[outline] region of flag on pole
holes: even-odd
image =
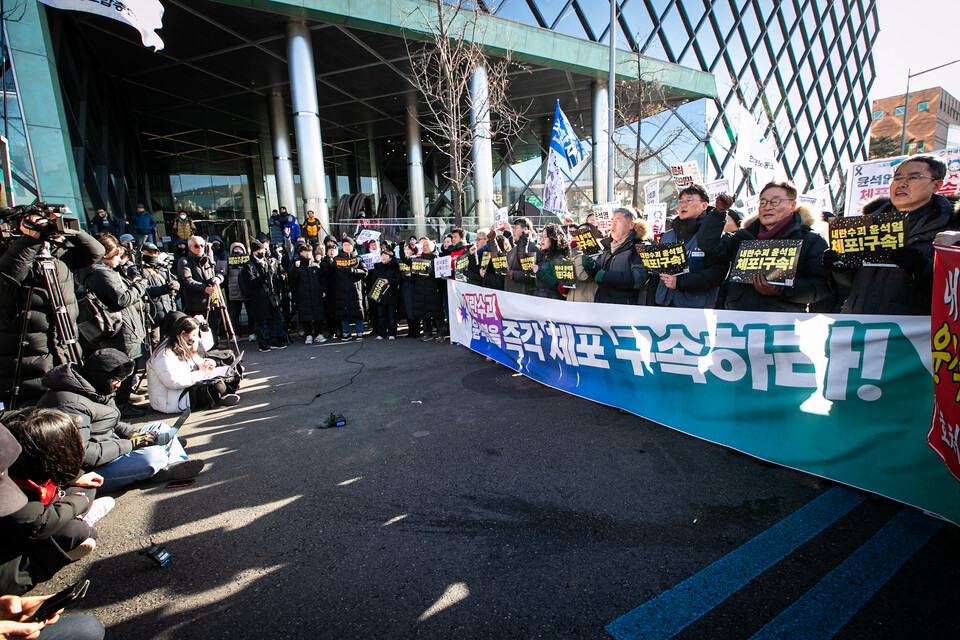
[[[547,162],[547,173],[543,195],[543,210],[562,215],[567,214],[567,208],[565,196],[565,185],[561,168],[561,163],[566,165],[567,170],[572,170],[582,162],[585,155],[584,146],[575,134],[571,125],[563,113],[557,101]]]
[[[159,0],[39,0],[48,6],[55,8],[80,11],[100,15],[128,24],[140,32],[142,44],[147,47],[153,47],[157,52],[165,45],[155,31],[162,28],[162,20],[164,9]]]
[[[765,135],[764,128],[755,121],[751,113],[741,105],[740,110],[740,118],[735,159],[736,164],[742,167],[753,169],[752,174],[755,184],[758,188],[764,184],[774,179],[776,166],[775,142],[772,135]]]

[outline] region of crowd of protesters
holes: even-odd
[[[608,233],[590,253],[577,246],[591,220],[536,225],[523,216],[499,230],[455,228],[444,237],[374,238],[359,244],[354,237],[328,235],[311,211],[301,224],[283,208],[270,216],[267,233],[228,245],[218,236],[201,237],[185,212],[180,212],[168,254],[156,243],[156,223],[141,205],[131,221],[117,221],[98,208],[87,232],[45,233],[41,216],[26,217],[0,254],[0,394],[7,410],[0,418],[0,529],[4,542],[0,567],[0,634],[29,628],[21,621],[41,600],[17,597],[96,548],[96,524],[116,503],[106,494],[134,484],[189,479],[201,472],[203,460],[191,460],[172,427],[159,420],[137,429],[126,420],[145,416],[147,406],[161,415],[228,407],[241,402],[240,340],[246,339],[264,353],[301,341],[306,345],[374,339],[395,341],[403,324],[406,338],[440,342],[448,337],[446,276],[485,288],[571,302],[758,311],[930,314],[934,239],[939,232],[960,229],[956,204],[937,194],[945,174],[945,165],[930,157],[913,157],[897,166],[888,198],[871,203],[866,211],[905,213],[909,230],[903,247],[890,253],[891,266],[851,265],[814,230],[814,215],[798,204],[794,185],[775,181],[760,189],[758,215],[745,221],[726,194],[712,201],[698,184],[681,189],[675,216],[664,233],[654,238],[632,207],[614,208]],[[770,282],[760,273],[748,281],[730,281],[731,263],[741,242],[774,239],[800,240],[796,275],[787,285]],[[680,243],[688,265],[683,273],[648,271],[637,248],[658,243]],[[74,615],[56,623],[80,637],[103,637],[97,621]],[[572,264],[573,280],[560,278],[560,263]]]

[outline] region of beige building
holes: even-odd
[[[960,130],[960,102],[942,88],[938,87],[910,93],[907,103],[906,154],[919,153],[948,148],[948,139],[956,139],[956,135]],[[903,94],[873,101],[873,114],[870,135],[870,158],[876,158],[900,155],[901,140],[905,105]]]

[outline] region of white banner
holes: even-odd
[[[702,184],[702,175],[696,161],[687,161],[682,163],[671,164],[670,169],[674,182],[679,191],[689,186],[696,184]]]
[[[491,229],[496,230],[505,229],[509,227],[509,207],[501,207],[496,210],[494,218],[494,223]]]
[[[441,257],[437,257],[434,261],[434,274],[436,278],[446,278],[452,276],[455,259],[451,256],[443,256]]]
[[[645,204],[649,204],[656,203],[660,201],[659,193],[660,189],[660,178],[647,182],[644,187],[645,197]]]
[[[754,185],[759,188],[768,182],[774,179],[776,167],[776,156],[773,135],[764,136],[764,126],[758,125],[750,112],[741,105],[735,162],[739,166],[753,170]]]
[[[159,0],[39,0],[50,7],[68,10],[72,10],[95,14],[117,20],[133,27],[139,31],[141,35],[142,44],[147,47],[153,47],[157,52],[164,47],[164,43],[155,31],[162,28],[162,20],[164,9]]]
[[[730,180],[726,178],[721,179],[705,183],[703,185],[709,196],[710,202],[715,202],[717,196],[721,194],[731,194],[733,193]]]

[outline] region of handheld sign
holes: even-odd
[[[675,275],[688,271],[689,266],[683,243],[677,242],[675,243],[664,243],[652,245],[637,245],[636,250],[646,268],[651,272]]]
[[[832,219],[829,229],[829,241],[831,249],[841,255],[845,264],[852,267],[864,265],[879,266],[890,266],[890,255],[893,250],[903,247],[907,236],[907,219],[904,214],[896,212],[846,217]]]
[[[481,258],[481,269],[487,269],[492,259],[492,254],[488,251],[483,254]]]
[[[414,275],[424,276],[428,276],[430,271],[430,267],[432,260],[423,258],[413,258],[411,261],[411,270]]]
[[[733,261],[730,277],[732,282],[751,283],[755,275],[763,274],[769,284],[780,286],[792,286],[796,274],[802,240],[793,240],[775,239],[773,240],[758,240],[742,242]]]
[[[569,258],[559,258],[554,261],[554,268],[555,276],[559,283],[567,287],[575,287],[575,278],[573,261]]]
[[[370,299],[375,302],[379,302],[382,296],[390,286],[386,279],[382,278],[378,278],[369,294]]]
[[[509,228],[509,207],[500,207],[495,213],[492,229],[497,230]]]
[[[615,202],[609,202],[592,206],[591,212],[595,217],[596,227],[603,234],[608,234],[611,228],[613,210],[619,204]]]
[[[434,262],[435,278],[446,278],[452,276],[454,258],[451,256],[442,256],[435,259]]]
[[[652,203],[646,205],[643,212],[646,219],[650,226],[650,231],[657,239],[665,230],[667,214],[667,203]]]
[[[380,262],[379,253],[368,253],[359,256],[360,261],[362,262],[365,269],[369,271],[373,269],[375,265]]]
[[[358,263],[359,258],[353,257],[355,258],[339,258],[335,260],[335,264],[337,268],[341,268],[350,269],[356,267]]]
[[[381,232],[370,229],[365,228],[356,236],[355,240],[358,245],[365,244],[373,240],[379,239],[381,235]]]
[[[594,225],[588,223],[579,226],[573,236],[579,250],[584,254],[590,256],[595,256],[600,254],[602,250],[600,243],[603,236]]]
[[[400,261],[402,262],[399,263],[399,268],[401,272],[401,274],[408,275],[411,273],[411,266],[405,262]]]
[[[454,271],[458,274],[466,272],[468,270],[470,263],[470,255],[466,250],[455,260],[454,267]]]
[[[245,255],[227,255],[227,261],[229,266],[237,267],[241,266],[245,264],[250,261],[250,256],[243,254]]]
[[[507,255],[505,252],[491,257],[491,264],[496,274],[500,275],[504,275],[508,269]]]
[[[528,253],[520,257],[520,264],[522,271],[526,273],[533,274],[533,266],[536,262],[537,253]]]
[[[702,183],[702,178],[697,161],[687,161],[685,162],[670,165],[670,171],[678,191],[693,185]]]

